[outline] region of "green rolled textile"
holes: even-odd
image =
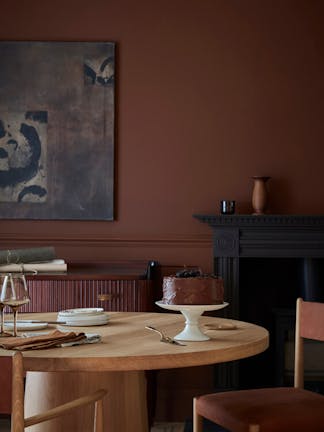
[[[47,247],[41,247],[21,249],[14,249],[0,250],[0,264],[15,264],[22,263],[41,262],[50,261],[56,258],[56,255],[54,247],[49,246]]]

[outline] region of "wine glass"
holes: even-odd
[[[13,312],[14,318],[14,323],[13,336],[17,336],[17,316],[18,310],[22,305],[27,304],[30,300],[27,287],[25,276],[23,273],[10,273],[3,276],[3,280],[1,288],[0,302],[5,306],[9,306]]]
[[[11,334],[4,331],[4,319],[5,315],[4,310],[5,306],[0,300],[0,337],[4,337],[11,336]],[[2,286],[4,279],[4,275],[2,274],[0,274],[0,291]]]
[[[9,334],[4,331],[4,310],[5,306],[1,301],[0,303],[0,320],[1,318],[0,325],[0,337],[7,336],[9,336]]]

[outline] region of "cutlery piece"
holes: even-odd
[[[184,346],[187,344],[182,343],[171,338],[165,335],[164,333],[157,329],[151,326],[145,326],[146,329],[151,330],[159,334],[160,336],[160,342],[163,342],[178,345]]]

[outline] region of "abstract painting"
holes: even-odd
[[[5,219],[112,220],[114,216],[114,126],[115,44],[110,42],[11,42],[1,41],[0,46],[1,65],[0,70],[0,218]]]

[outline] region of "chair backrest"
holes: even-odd
[[[93,425],[93,432],[103,432],[104,427],[103,414],[103,399],[107,393],[107,389],[101,389],[94,392],[48,410],[28,418],[24,418],[24,377],[26,371],[24,367],[24,359],[21,352],[15,352],[12,357],[12,402],[11,425],[11,432],[24,432],[25,428],[37,424],[65,415],[69,413],[77,408],[91,404],[95,404],[95,411]]]
[[[304,388],[304,339],[310,339],[320,341],[324,341],[324,303],[305,301],[298,297],[296,308],[296,319],[295,342],[295,357],[294,380],[294,386],[300,388]]]

